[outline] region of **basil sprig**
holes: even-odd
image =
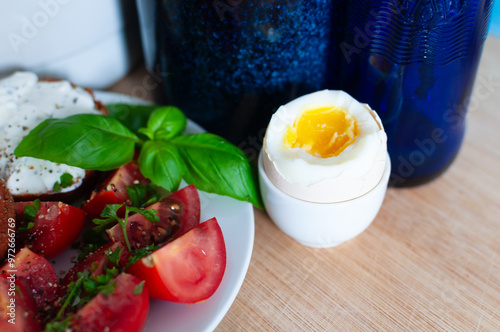
[[[184,114],[176,107],[167,106],[153,112],[149,118],[146,127],[140,128],[139,127],[138,132],[144,134],[151,140],[167,140],[181,134],[185,129],[187,124],[187,120]]]
[[[256,184],[255,172],[246,155],[239,149],[224,139],[214,134],[206,133],[191,135],[182,135],[187,123],[185,115],[177,108],[170,106],[163,107],[147,105],[136,105],[126,108],[124,104],[109,105],[111,116],[80,114],[61,119],[48,119],[41,123],[24,138],[15,150],[16,157],[28,156],[88,169],[105,171],[124,165],[133,158],[135,147],[140,148],[138,162],[141,172],[154,183],[170,191],[176,191],[182,179],[202,190],[250,202],[258,208],[263,208]],[[120,113],[116,110],[128,110]]]
[[[109,115],[117,119],[129,129],[136,134],[140,128],[148,126],[146,125],[152,113],[161,106],[155,105],[142,105],[119,103],[115,103],[106,105]]]
[[[134,146],[139,140],[136,135],[114,118],[102,115],[88,114],[79,114],[60,119],[48,119],[42,122],[23,139],[15,150],[15,155],[19,157],[28,156],[51,161],[90,170],[98,170],[105,171],[113,169],[125,164],[131,160],[134,154]]]

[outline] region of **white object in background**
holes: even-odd
[[[155,31],[156,27],[155,14],[155,1],[145,0],[136,0],[137,9],[139,18],[139,22],[141,34],[141,38],[144,57],[144,60],[147,68],[154,71],[154,64],[156,53],[156,40]]]
[[[0,76],[6,76],[17,70],[30,70],[42,76],[66,79],[78,85],[85,86],[95,89],[105,89],[126,75],[139,58],[141,51],[138,22],[134,1],[118,0],[89,0],[85,1],[67,0],[26,0],[3,2],[0,14],[0,28],[3,40],[0,44]]]
[[[262,159],[262,150],[258,161],[260,189],[267,212],[276,225],[285,233],[301,244],[312,247],[330,247],[338,245],[358,235],[368,227],[377,215],[385,195],[390,174],[390,159],[387,155],[385,170],[379,183],[370,191],[362,196],[347,201],[331,203],[314,203],[298,199],[288,195],[277,188],[269,179],[264,169]]]

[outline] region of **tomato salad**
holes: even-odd
[[[111,172],[98,189],[94,190],[88,200],[79,208],[60,202],[15,202],[17,226],[16,246],[20,249],[13,260],[3,266],[0,281],[0,303],[8,303],[9,271],[17,271],[15,299],[18,316],[15,326],[9,323],[9,315],[3,315],[0,321],[0,330],[5,331],[104,331],[141,331],[148,315],[150,297],[167,301],[192,304],[207,299],[216,291],[222,280],[226,266],[226,251],[222,232],[215,217],[200,224],[200,202],[198,192],[193,184],[165,196],[138,170],[137,162],[133,160]],[[82,250],[79,259],[60,281],[49,260],[64,252],[75,242]]]
[[[38,165],[43,161],[52,162],[51,167],[43,167],[44,177],[28,164],[25,171],[34,176],[20,178],[24,173],[14,173],[13,181],[20,180],[28,188],[34,179],[42,182],[49,195],[39,195],[43,199],[76,192],[98,174],[107,175],[83,203],[48,201],[15,202],[15,257],[8,256],[1,270],[0,287],[0,331],[141,331],[148,315],[150,297],[172,302],[193,304],[209,298],[220,286],[226,267],[226,249],[222,232],[215,217],[200,223],[200,202],[197,190],[228,196],[263,207],[257,186],[255,167],[244,152],[221,137],[210,133],[184,134],[188,118],[174,106],[110,104],[106,106],[108,115],[81,109],[63,118],[58,118],[65,108],[56,103],[55,113],[32,128],[23,129],[21,140],[16,145],[3,140],[8,146],[7,159],[21,162],[25,156]],[[77,261],[60,281],[49,260],[65,252],[70,246],[82,250]],[[16,325],[11,324],[8,303],[16,302]],[[69,108],[81,103],[83,97],[67,98]],[[190,185],[178,190],[182,179]],[[24,128],[18,118],[13,127]],[[95,101],[87,95],[89,104],[93,106]]]

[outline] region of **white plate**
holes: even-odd
[[[211,331],[215,329],[227,312],[237,295],[245,277],[250,262],[254,240],[254,219],[253,208],[250,203],[242,202],[229,197],[206,193],[199,190],[201,203],[201,222],[216,216],[222,230],[225,240],[227,255],[227,267],[221,285],[212,297],[203,302],[192,305],[170,303],[156,300],[151,300],[150,313],[143,332],[150,332],[169,331],[182,332]],[[105,104],[122,102],[127,103],[143,104],[147,102],[129,96],[106,92],[95,92],[96,98]],[[200,127],[189,120],[186,133],[197,133],[203,131]],[[56,268],[68,268],[66,264],[58,260]],[[67,253],[62,260],[67,259],[74,254]]]

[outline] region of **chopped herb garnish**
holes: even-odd
[[[134,207],[128,207],[127,205],[126,210],[126,218],[130,212],[138,213],[145,217],[146,219],[152,223],[156,223],[159,222],[159,216],[157,215],[157,211],[154,209],[142,209]]]
[[[79,241],[74,243],[72,246],[73,249],[80,249],[81,252],[77,259],[79,261],[85,258],[89,254],[95,251],[99,248],[105,244],[109,242],[109,240],[103,232],[96,232],[91,228],[85,228],[82,233],[82,242]]]
[[[140,209],[135,207],[125,206],[125,216],[123,219],[118,216],[118,210],[125,204],[108,204],[105,208],[101,214],[101,217],[106,219],[93,219],[93,223],[97,225],[97,226],[93,228],[93,232],[99,233],[118,223],[123,231],[125,243],[128,250],[131,252],[133,251],[130,245],[126,229],[128,217],[131,212],[138,213],[144,216],[148,220],[153,223],[159,222],[159,218],[157,215],[157,211],[153,209]]]
[[[26,231],[32,229],[34,226],[34,222],[28,221],[30,222],[25,222],[19,229],[19,231]]]
[[[91,271],[96,271],[99,266],[98,262],[95,261],[91,263]]]
[[[60,177],[60,179],[61,187],[64,188],[71,186],[73,183],[73,176],[69,173],[63,173]]]
[[[104,273],[98,276],[92,276],[88,270],[78,273],[78,278],[76,282],[71,282],[68,287],[66,294],[61,300],[62,305],[55,318],[46,325],[45,332],[56,332],[65,331],[69,328],[71,319],[73,316],[73,312],[81,308],[97,295],[102,294],[108,296],[113,293],[116,288],[116,283],[113,279],[123,270],[116,267],[109,268],[104,263]],[[107,257],[110,262],[120,257],[122,250],[118,249],[114,251],[110,250],[106,252]],[[72,310],[67,313],[68,307],[72,307]]]
[[[40,199],[35,199],[32,204],[25,205],[24,209],[24,213],[21,215],[24,221],[24,223],[19,229],[19,231],[25,231],[30,229],[34,227],[34,220],[40,208],[41,204]]]
[[[107,204],[100,216],[104,219],[92,219],[93,223],[97,225],[97,226],[93,228],[94,232],[98,234],[104,231],[115,224],[122,219],[118,216],[118,211],[125,203],[121,204]]]
[[[107,261],[113,265],[115,267],[119,269],[121,268],[120,263],[120,258],[123,252],[123,248],[118,248],[113,251],[112,249],[107,250],[105,253],[107,257]]]
[[[133,294],[136,295],[140,295],[142,293],[144,286],[145,282],[144,280],[140,282],[135,288]]]
[[[138,184],[131,186],[127,186],[126,189],[131,201],[131,206],[135,207],[140,208],[146,207],[157,202],[157,201],[161,199],[161,195],[158,192],[154,184],[150,183],[147,186],[143,184]]]
[[[60,181],[54,183],[53,190],[55,192],[61,192],[62,188],[66,188],[72,185],[73,183],[73,176],[69,173],[65,172],[67,173],[63,173],[60,177]]]
[[[89,244],[81,248],[81,251],[77,259],[77,261],[81,261],[82,260],[91,253],[97,250],[97,249],[101,246],[95,243],[89,243]]]
[[[14,288],[16,293],[20,298],[21,299],[25,298],[24,297],[23,293],[22,293],[20,288],[18,288],[20,287],[16,285]]]
[[[44,332],[66,332],[70,330],[70,326],[72,315],[70,315],[63,320],[61,321],[53,321],[47,324],[45,328]]]
[[[114,267],[110,269],[106,268],[106,263],[104,266],[106,271],[107,272],[96,277],[87,278],[83,283],[83,288],[86,295],[79,300],[87,303],[95,296],[100,293],[108,297],[113,292],[116,287],[116,283],[111,281],[118,275],[118,269]]]
[[[125,270],[129,267],[134,264],[141,259],[149,255],[154,251],[158,249],[159,247],[153,244],[150,245],[144,248],[141,248],[133,250],[132,254],[128,259],[128,261],[125,267]]]

